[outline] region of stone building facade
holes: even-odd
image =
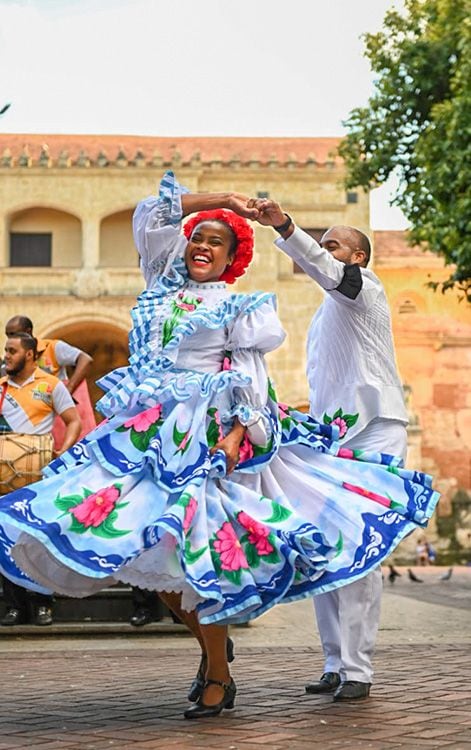
[[[441,550],[450,552],[449,560],[471,560],[471,307],[455,293],[438,294],[426,286],[428,280],[440,281],[448,277],[450,271],[436,255],[407,245],[404,232],[374,232],[374,269],[383,281],[391,305],[397,362],[410,399],[411,423],[409,430],[409,464],[423,469],[436,477],[436,484],[442,496],[431,530],[432,538]],[[412,552],[413,540],[402,544]]]

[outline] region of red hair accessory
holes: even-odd
[[[221,276],[220,280],[229,284],[234,283],[236,279],[244,274],[253,257],[254,237],[253,231],[247,220],[230,210],[224,209],[216,209],[212,210],[202,211],[191,217],[186,223],[183,228],[184,235],[189,240],[195,227],[201,223],[207,221],[217,221],[228,225],[237,237],[237,246],[234,259]]]

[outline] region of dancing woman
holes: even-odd
[[[97,405],[107,420],[47,468],[45,480],[6,496],[0,503],[0,521],[17,565],[37,583],[73,596],[85,596],[117,580],[157,591],[186,623],[201,644],[201,663],[189,697],[197,702],[184,713],[188,719],[215,715],[234,704],[235,685],[229,673],[227,625],[255,618],[275,604],[330,590],[362,577],[383,560],[406,534],[427,522],[438,499],[426,474],[404,470],[394,456],[341,449],[336,425],[321,425],[306,415],[279,404],[265,368],[264,354],[278,347],[284,338],[271,293],[233,294],[225,286],[244,273],[252,256],[253,232],[244,217],[257,219],[257,209],[248,208],[248,198],[235,194],[188,194],[168,172],[162,180],[159,194],[140,203],[134,217],[135,238],[147,287],[133,310],[129,366],[112,372],[99,382],[106,394]],[[184,225],[184,236],[179,231],[183,216],[199,211]]]

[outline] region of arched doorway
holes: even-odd
[[[92,372],[87,380],[91,399],[94,406],[104,393],[95,384],[96,380],[115,368],[126,365],[128,361],[128,336],[126,331],[114,324],[92,320],[82,320],[49,330],[44,337],[50,338],[61,339],[74,346],[78,347],[93,357]],[[97,421],[101,420],[103,416],[97,413]]]

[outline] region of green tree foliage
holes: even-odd
[[[442,289],[457,288],[471,300],[471,0],[405,0],[404,13],[392,9],[386,15],[380,33],[365,35],[366,53],[376,77],[375,90],[366,107],[353,109],[346,123],[349,132],[339,148],[348,169],[347,187],[362,186],[366,189],[382,184],[392,172],[399,176],[399,188],[394,200],[411,222],[410,242],[418,243],[444,257],[446,264],[453,266],[448,279],[442,284],[431,284]]]

